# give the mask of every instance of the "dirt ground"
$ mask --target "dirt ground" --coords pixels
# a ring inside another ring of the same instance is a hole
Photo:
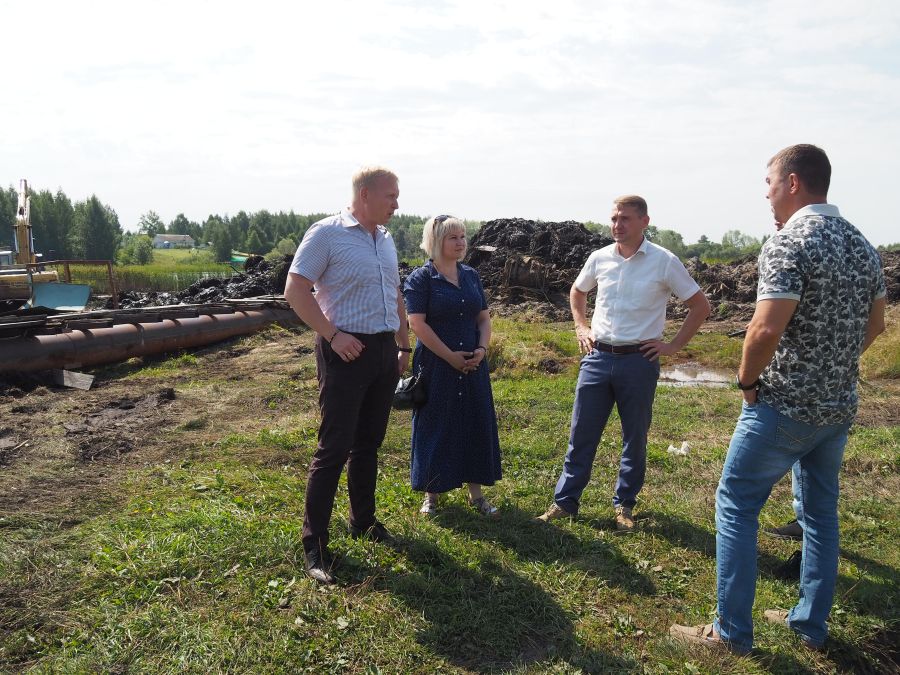
[[[252,432],[272,422],[265,398],[284,380],[310,395],[294,396],[294,404],[308,409],[316,406],[315,368],[312,359],[312,334],[296,329],[271,328],[254,336],[193,351],[193,359],[177,368],[140,370],[155,361],[138,359],[95,371],[97,376],[90,391],[68,389],[23,376],[0,376],[0,531],[4,521],[21,517],[66,521],[71,513],[80,512],[130,469],[185,458],[185,446],[196,446],[233,432]],[[173,443],[172,432],[177,429],[178,443]]]

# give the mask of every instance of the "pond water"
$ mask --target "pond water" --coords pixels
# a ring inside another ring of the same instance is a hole
[[[659,384],[665,386],[690,386],[723,387],[729,386],[735,381],[733,372],[716,370],[700,366],[686,364],[663,368],[660,373]]]

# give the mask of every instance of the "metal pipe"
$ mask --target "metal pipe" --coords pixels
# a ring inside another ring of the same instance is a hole
[[[295,326],[299,321],[292,310],[277,308],[264,308],[224,314],[203,315],[193,318],[166,319],[153,323],[120,324],[105,328],[73,330],[69,332],[0,341],[0,372],[23,372],[62,368],[67,369],[113,363],[134,357],[157,354],[211,344],[234,336],[252,333],[274,322]]]

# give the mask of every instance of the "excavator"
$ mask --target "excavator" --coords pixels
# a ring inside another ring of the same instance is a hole
[[[11,309],[18,307],[31,298],[35,283],[59,282],[58,273],[53,270],[40,269],[39,256],[35,253],[30,216],[30,196],[27,180],[21,179],[19,186],[15,223],[13,225],[12,250],[0,250],[0,309],[5,304]]]

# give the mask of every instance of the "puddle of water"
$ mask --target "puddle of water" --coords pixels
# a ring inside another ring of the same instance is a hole
[[[661,369],[659,384],[667,386],[690,386],[723,387],[730,386],[733,381],[733,374],[726,371],[718,371],[687,365],[681,365]]]

